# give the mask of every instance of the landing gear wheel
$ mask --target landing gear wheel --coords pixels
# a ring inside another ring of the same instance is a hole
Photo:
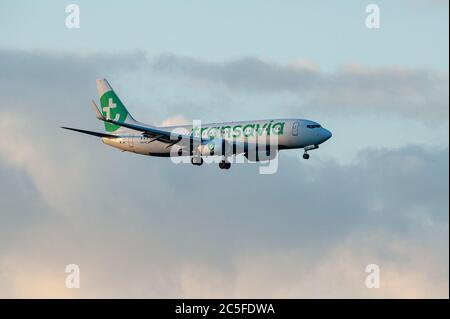
[[[193,156],[191,158],[191,162],[193,165],[200,166],[203,164],[203,158],[199,156],[198,158],[197,158]]]
[[[219,164],[219,168],[222,169],[230,169],[231,165],[231,163],[227,162],[223,160],[223,162],[222,160]]]
[[[308,160],[310,157],[311,156],[307,153],[304,153],[303,155],[303,159]]]

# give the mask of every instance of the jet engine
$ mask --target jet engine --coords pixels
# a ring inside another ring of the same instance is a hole
[[[248,151],[244,153],[244,155],[249,161],[254,162],[265,161],[272,160],[277,157],[278,151],[275,149],[271,150],[263,151]]]

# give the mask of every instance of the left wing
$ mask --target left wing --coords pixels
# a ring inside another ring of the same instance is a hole
[[[78,132],[94,136],[99,137],[116,138],[120,137],[119,136],[108,134],[97,132],[90,131],[73,128],[65,127],[61,127],[61,128]]]

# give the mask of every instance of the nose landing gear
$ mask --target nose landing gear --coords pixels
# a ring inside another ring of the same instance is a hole
[[[313,149],[317,149],[320,147],[317,145],[312,145],[304,147],[304,150],[303,159],[307,160],[310,158],[310,154],[309,156],[308,151],[315,150]]]

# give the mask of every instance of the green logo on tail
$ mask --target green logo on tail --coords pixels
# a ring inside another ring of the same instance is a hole
[[[113,120],[122,123],[126,120],[128,113],[126,109],[120,100],[117,96],[114,91],[107,91],[100,99],[102,113],[105,118]],[[106,132],[113,132],[119,129],[121,126],[116,124],[105,122],[105,128]]]

